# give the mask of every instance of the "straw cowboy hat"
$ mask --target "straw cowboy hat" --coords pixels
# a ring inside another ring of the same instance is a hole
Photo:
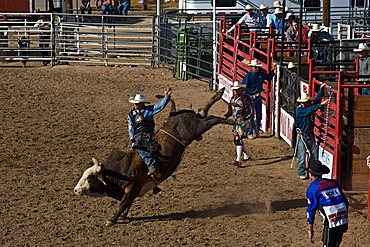
[[[246,66],[253,67],[261,67],[262,65],[263,64],[259,64],[257,60],[258,59],[255,59],[251,60],[251,62]]]
[[[309,162],[308,169],[307,169],[309,173],[319,176],[324,175],[322,174],[327,174],[331,171],[330,170],[327,166],[323,165],[320,161],[316,160],[312,160],[314,161]]]
[[[310,31],[313,32],[317,32],[322,30],[322,28],[318,25],[320,24],[312,24],[312,27]]]
[[[295,68],[296,67],[294,63],[293,62],[289,62],[287,67],[288,69]]]
[[[279,1],[275,1],[272,6],[274,8],[282,8],[283,7],[281,2]]]
[[[244,88],[247,86],[243,84],[242,84],[238,81],[234,81],[233,83],[233,87],[232,85],[231,89],[236,90],[240,88]]]
[[[280,14],[282,14],[282,12],[283,14],[282,9],[278,8],[275,8],[275,10],[273,14],[275,15]]]
[[[248,3],[245,7],[245,10],[252,10],[255,8],[249,4]]]
[[[143,95],[141,94],[136,94],[134,97],[130,97],[129,102],[130,103],[136,104],[141,103],[149,103],[151,102],[145,99],[147,98]]]
[[[260,10],[267,9],[268,9],[268,6],[267,6],[263,4],[261,4],[259,8]]]
[[[356,52],[369,51],[370,49],[369,45],[368,47],[366,43],[359,43],[358,48],[353,49],[354,52]]]
[[[309,96],[307,93],[303,93],[302,97],[298,97],[297,102],[302,103],[308,102],[309,101],[313,99],[310,97]]]

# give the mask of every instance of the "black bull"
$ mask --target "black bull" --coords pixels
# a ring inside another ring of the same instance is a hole
[[[93,158],[94,165],[86,170],[74,190],[75,194],[79,195],[88,194],[93,195],[97,193],[101,195],[106,195],[115,199],[120,200],[119,209],[110,220],[106,221],[105,225],[110,226],[116,223],[121,215],[124,220],[127,216],[128,212],[135,198],[144,194],[166,179],[173,174],[180,162],[186,147],[194,140],[201,140],[203,134],[217,124],[234,124],[233,120],[210,115],[208,116],[208,111],[215,102],[221,99],[223,93],[223,89],[213,96],[206,106],[197,113],[191,110],[183,110],[176,112],[172,112],[161,128],[156,134],[156,139],[159,146],[159,152],[157,156],[157,165],[160,169],[160,175],[155,181],[147,175],[148,172],[147,167],[138,154],[131,148],[123,150],[114,150],[104,161],[100,162]]]

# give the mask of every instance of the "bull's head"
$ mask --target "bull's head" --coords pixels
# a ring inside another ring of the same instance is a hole
[[[87,194],[94,195],[94,193],[99,193],[97,194],[101,195],[105,192],[104,189],[105,183],[103,177],[101,173],[103,169],[102,165],[94,158],[92,158],[93,164],[93,166],[85,170],[81,178],[77,184],[74,189],[74,193],[77,195],[82,195]]]

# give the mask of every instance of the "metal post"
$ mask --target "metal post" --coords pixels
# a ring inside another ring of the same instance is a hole
[[[212,69],[213,73],[212,78],[213,89],[215,90],[217,85],[216,84],[216,75],[217,57],[217,43],[216,24],[216,0],[212,0],[213,2],[213,18],[212,16],[213,24],[213,31],[212,29],[213,35],[213,64]]]

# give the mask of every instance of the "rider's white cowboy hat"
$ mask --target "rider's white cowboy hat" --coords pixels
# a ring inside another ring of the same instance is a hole
[[[312,24],[312,27],[310,31],[313,32],[318,32],[322,30],[322,28],[318,25],[320,24]]]
[[[275,8],[275,10],[273,14],[275,15],[280,14],[282,14],[282,12],[283,14],[282,9],[278,8]]]
[[[369,51],[370,49],[369,45],[368,47],[366,43],[359,43],[358,48],[353,49],[354,52],[356,52]]]
[[[253,67],[260,67],[263,65],[259,63],[258,63],[257,59],[255,59],[251,60],[251,62],[246,66]]]
[[[243,88],[247,86],[243,84],[242,84],[238,81],[234,81],[233,83],[233,87],[232,85],[231,89],[236,90],[240,88]]]
[[[267,6],[263,4],[262,3],[259,7],[260,10],[267,9],[268,9],[268,6]]]
[[[275,1],[272,6],[274,8],[282,8],[283,7],[281,2],[279,1]]]
[[[130,97],[129,102],[130,103],[136,104],[141,103],[149,103],[151,102],[145,99],[147,98],[143,95],[141,94],[136,94],[134,97]]]
[[[300,97],[298,97],[297,102],[302,103],[308,102],[309,101],[313,99],[310,97],[309,96],[307,93],[302,93],[304,94]]]
[[[255,8],[249,4],[248,3],[245,7],[245,10],[252,10]]]
[[[287,67],[289,68],[287,69],[295,68],[296,67],[294,63],[293,62],[289,62]]]

